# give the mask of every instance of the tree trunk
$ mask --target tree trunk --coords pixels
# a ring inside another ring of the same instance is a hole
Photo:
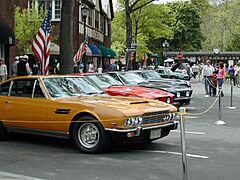
[[[63,74],[69,74],[73,73],[73,17],[75,0],[63,0],[62,3],[61,23],[60,24],[60,73]]]
[[[126,22],[126,48],[127,48],[131,47],[132,39],[132,26],[131,15],[130,17],[131,11],[129,5],[129,0],[125,0],[125,10],[126,18],[125,16]],[[132,63],[130,58],[129,57],[129,53],[127,50],[126,55],[126,70],[128,70],[132,69]]]

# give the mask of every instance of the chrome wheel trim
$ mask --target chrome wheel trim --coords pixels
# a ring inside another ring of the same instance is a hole
[[[80,142],[80,144],[86,148],[90,149],[95,147],[99,142],[100,138],[100,133],[98,127],[92,123],[86,123],[82,125],[78,130],[78,134],[77,134],[79,142]]]

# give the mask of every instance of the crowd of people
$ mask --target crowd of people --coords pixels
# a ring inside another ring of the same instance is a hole
[[[13,77],[20,76],[24,76],[31,75],[33,73],[32,69],[34,68],[30,68],[30,66],[28,62],[28,58],[29,59],[27,55],[23,55],[25,56],[16,56],[11,68],[12,72],[10,74]],[[8,74],[7,67],[4,63],[4,60],[2,59],[0,59],[0,82],[5,81],[7,78],[9,74]]]
[[[220,62],[214,66],[212,65],[210,60],[208,60],[202,69],[202,76],[204,80],[205,90],[205,97],[213,96],[217,96],[217,88],[220,93],[221,90],[221,95],[223,98],[224,94],[222,88],[222,86],[225,80],[229,79],[234,85],[240,87],[239,74],[240,76],[240,61],[234,65],[230,65],[228,68],[227,64],[222,63],[224,62]]]

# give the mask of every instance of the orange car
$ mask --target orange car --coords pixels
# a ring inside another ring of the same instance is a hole
[[[17,132],[57,136],[65,136],[70,137],[76,146],[82,151],[88,153],[94,153],[103,151],[109,142],[116,140],[147,141],[152,141],[163,137],[169,134],[170,130],[177,128],[177,121],[174,120],[177,109],[172,105],[159,101],[139,98],[119,97],[114,97],[106,95],[104,91],[83,77],[75,76],[29,76],[25,77],[19,77],[8,80],[0,84],[0,139],[6,138],[9,132]]]

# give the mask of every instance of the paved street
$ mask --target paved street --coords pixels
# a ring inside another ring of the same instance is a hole
[[[168,136],[149,145],[136,145],[125,147],[112,147],[107,153],[90,155],[81,153],[73,146],[69,140],[37,136],[20,135],[18,134],[12,136],[8,141],[0,142],[0,179],[44,179],[59,180],[74,179],[92,180],[96,179],[103,180],[147,180],[182,180],[182,168],[180,138],[180,133],[179,128]],[[229,82],[224,83],[224,94],[222,108],[222,120],[226,122],[226,125],[220,126],[213,124],[218,119],[218,102],[208,111],[202,115],[198,116],[196,114],[207,110],[215,100],[215,97],[204,98],[204,85],[196,80],[192,80],[192,86],[194,90],[192,102],[190,106],[195,108],[188,111],[190,114],[186,119],[186,136],[188,172],[188,180],[239,180],[240,158],[240,143],[239,139],[240,135],[240,120],[239,116],[240,104],[240,88],[234,87],[234,98],[233,105],[237,107],[236,111],[227,109],[230,104],[230,93]]]

